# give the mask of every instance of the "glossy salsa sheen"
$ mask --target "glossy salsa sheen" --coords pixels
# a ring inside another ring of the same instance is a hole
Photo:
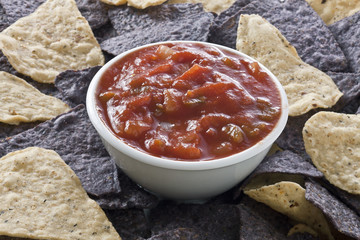
[[[108,127],[116,136],[129,145],[142,151],[165,158],[189,161],[209,160],[228,156],[242,151],[254,145],[270,133],[279,120],[281,113],[281,99],[279,91],[269,75],[261,69],[257,62],[250,62],[229,51],[221,50],[219,48],[198,43],[167,43],[144,48],[130,53],[116,62],[105,71],[101,78],[96,91],[97,110],[102,119]]]

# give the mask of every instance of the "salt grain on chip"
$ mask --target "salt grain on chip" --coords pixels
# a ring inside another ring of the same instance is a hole
[[[10,74],[6,72],[0,71],[0,122],[15,125],[19,124],[21,122],[31,122],[48,120],[70,110],[69,106],[67,104],[56,98],[51,96],[45,95],[22,79]]]
[[[80,13],[74,0],[48,0],[37,9],[34,13],[20,19],[0,33],[0,48],[7,57],[12,66],[19,72],[32,78],[37,81],[47,83],[53,83],[56,76],[61,72],[70,69],[77,70],[104,64],[104,57],[97,41],[87,21]]]
[[[277,29],[263,18],[258,15],[241,15],[239,22],[236,49],[256,59],[263,64],[277,77],[284,88],[288,98],[289,104],[289,116],[296,116],[301,115],[315,108],[328,108],[334,105],[342,95],[335,84],[330,77],[323,72],[303,62],[296,52],[296,50]]]
[[[303,131],[303,137],[306,151],[310,156],[314,164],[324,175],[327,180],[334,185],[352,194],[360,194],[360,115],[352,114],[346,114],[330,112],[319,112],[311,117],[305,124]]]
[[[0,159],[0,200],[1,204],[0,225],[0,235],[24,238],[47,239],[51,240],[56,239],[112,240],[121,239],[101,208],[92,200],[88,196],[82,187],[80,181],[73,171],[64,162],[56,152],[36,147],[31,147],[8,154]]]

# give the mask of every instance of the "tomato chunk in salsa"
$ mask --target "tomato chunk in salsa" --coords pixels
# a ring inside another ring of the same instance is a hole
[[[102,119],[115,135],[129,145],[142,151],[165,158],[192,161],[217,159],[240,152],[254,145],[266,136],[275,126],[281,116],[281,99],[279,91],[270,76],[260,68],[256,62],[251,62],[234,53],[198,43],[168,43],[144,48],[130,53],[113,64],[102,76],[96,91],[97,109]]]

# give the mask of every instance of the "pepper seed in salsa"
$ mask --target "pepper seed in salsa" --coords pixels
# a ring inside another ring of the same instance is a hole
[[[233,52],[198,43],[166,43],[146,47],[130,53],[113,64],[102,76],[96,91],[97,109],[102,119],[113,133],[124,142],[133,147],[153,155],[171,159],[194,161],[215,159],[231,155],[242,151],[254,145],[270,133],[277,123],[281,114],[281,99],[279,91],[270,76],[255,62],[249,62]]]

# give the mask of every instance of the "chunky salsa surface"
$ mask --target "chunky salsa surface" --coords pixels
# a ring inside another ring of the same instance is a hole
[[[98,111],[102,119],[115,135],[129,145],[156,156],[172,159],[191,161],[208,160],[228,156],[242,151],[254,145],[266,136],[275,126],[281,116],[281,98],[278,90],[268,74],[261,70],[257,63],[248,61],[233,53],[216,48],[195,43],[179,43],[173,44],[167,43],[149,47],[129,54],[111,66],[103,75],[97,88],[96,94]]]

